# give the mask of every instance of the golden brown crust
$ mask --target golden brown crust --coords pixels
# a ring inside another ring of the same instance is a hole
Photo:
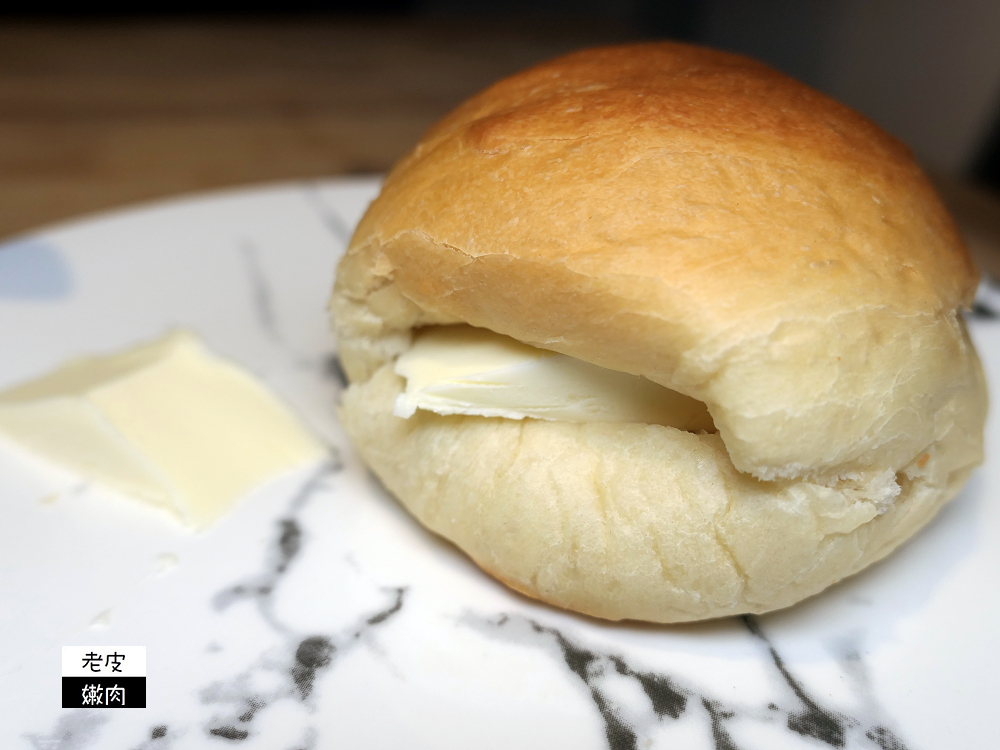
[[[334,307],[343,356],[352,379],[363,379],[407,345],[409,328],[429,322],[466,322],[618,370],[639,374],[707,403],[738,468],[760,477],[839,474],[908,461],[927,436],[900,437],[908,422],[887,439],[885,423],[941,402],[968,368],[954,314],[973,294],[977,274],[944,208],[906,148],[850,109],[760,64],[738,56],[671,43],[584,50],[503,80],[465,103],[435,127],[390,176],[360,225],[339,270]],[[917,345],[939,362],[900,383],[898,368],[909,367]],[[816,423],[839,423],[837,439],[804,440]]]
[[[395,169],[360,224],[340,266],[331,304],[342,362],[351,381],[341,418],[363,455],[383,481],[425,525],[455,542],[486,570],[529,596],[602,617],[678,621],[784,607],[873,562],[914,533],[958,488],[981,458],[986,385],[959,311],[973,295],[978,276],[948,214],[906,148],[856,113],[759,63],[738,56],[669,43],[581,51],[518,74],[475,96],[439,123]],[[641,375],[706,403],[720,433],[698,436],[652,425],[586,425],[418,414],[407,421],[390,416],[398,381],[388,364],[409,345],[414,326],[467,322],[609,368]]]

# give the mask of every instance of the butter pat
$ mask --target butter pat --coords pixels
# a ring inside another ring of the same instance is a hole
[[[257,484],[284,471],[321,459],[328,451],[262,385],[238,367],[210,354],[193,334],[176,331],[156,341],[118,354],[74,360],[42,378],[0,393],[0,431],[32,451],[113,490],[171,510],[196,529],[215,521]]]
[[[396,416],[409,419],[418,408],[444,415],[460,414],[515,419],[530,418],[579,422],[633,422],[663,425],[691,431],[715,429],[705,404],[638,376],[606,369],[575,358],[537,348],[487,330],[464,325],[427,328],[418,332],[411,347],[398,358],[394,371],[406,379],[406,391],[398,396],[393,408]]]

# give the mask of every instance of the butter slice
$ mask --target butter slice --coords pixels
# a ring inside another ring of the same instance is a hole
[[[115,491],[169,509],[194,528],[204,528],[226,512],[253,487],[278,473],[321,459],[328,450],[260,384],[237,366],[210,354],[193,334],[175,331],[158,340],[118,354],[74,360],[39,379],[0,393],[0,431],[30,450]]]
[[[395,399],[394,415],[407,419],[420,409],[443,415],[459,414],[520,420],[526,418],[580,422],[633,422],[664,425],[690,431],[715,430],[705,404],[640,377],[604,368],[578,359],[533,347],[506,336],[465,325],[431,327],[418,332],[411,347],[398,358],[394,371],[406,379],[406,390]]]

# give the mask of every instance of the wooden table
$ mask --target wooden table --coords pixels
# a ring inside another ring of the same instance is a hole
[[[576,48],[626,39],[624,33],[594,24],[493,24],[320,20],[289,22],[148,22],[57,25],[6,25],[0,29],[0,237],[63,218],[151,198],[238,184],[352,173],[384,172],[417,141],[427,127],[467,96],[517,69]]]
[[[316,19],[279,22],[224,21],[69,24],[8,24],[0,29],[0,238],[68,217],[164,196],[240,184],[351,173],[382,172],[409,149],[427,127],[465,97],[493,81],[530,64],[579,47],[628,40],[625,30],[589,23],[467,23]],[[936,177],[983,266],[1000,279],[1000,201],[951,177]]]

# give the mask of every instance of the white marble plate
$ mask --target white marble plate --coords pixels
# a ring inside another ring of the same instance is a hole
[[[412,521],[365,471],[336,422],[333,408],[339,388],[324,308],[334,264],[353,225],[378,187],[373,178],[268,187],[166,202],[58,227],[0,246],[0,388],[43,372],[74,355],[118,349],[180,325],[194,329],[217,351],[244,364],[296,409],[332,445],[331,463],[283,477],[253,493],[238,509],[202,535],[188,535],[166,515],[89,487],[5,446],[0,457],[0,747],[72,750],[195,748],[505,748],[781,750],[785,748],[996,748],[995,707],[1000,701],[1000,650],[996,642],[1000,561],[1000,463],[995,455],[930,527],[890,559],[788,612],[678,627],[609,624],[557,611],[512,594]],[[147,647],[147,709],[60,709],[60,649],[62,645]],[[1000,320],[990,319],[988,293],[972,326],[996,393],[1000,375]],[[996,445],[998,421],[990,419],[989,446]]]

